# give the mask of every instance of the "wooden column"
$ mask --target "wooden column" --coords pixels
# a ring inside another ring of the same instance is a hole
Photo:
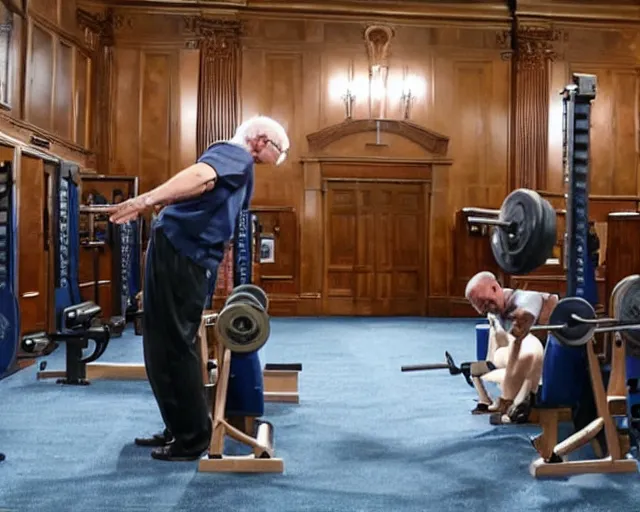
[[[321,161],[312,158],[302,160],[303,169],[304,199],[302,212],[300,219],[301,227],[300,250],[300,288],[299,315],[316,315],[321,313],[322,306],[321,302],[323,289],[324,269],[324,221]]]
[[[514,29],[503,38],[510,43],[512,60],[513,120],[509,190],[522,187],[538,190],[545,190],[547,183],[548,116],[549,114],[549,64],[556,56],[553,47],[553,42],[559,39],[559,33],[550,28],[535,26],[522,26],[515,22]]]
[[[110,174],[111,140],[112,88],[113,71],[114,21],[115,17],[112,9],[106,9],[104,13],[95,14],[78,8],[77,13],[77,21],[84,34],[85,42],[92,51],[91,60],[94,70],[90,87],[91,101],[91,116],[92,124],[91,129],[90,148],[96,156],[96,161],[88,163],[100,173]]]
[[[200,73],[198,95],[197,152],[202,153],[213,141],[228,139],[232,137],[239,123],[239,83],[240,61],[240,23],[232,21],[220,21],[201,18],[189,18],[186,25],[199,36],[200,56]]]

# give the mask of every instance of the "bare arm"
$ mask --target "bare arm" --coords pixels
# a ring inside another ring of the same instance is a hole
[[[217,174],[215,170],[210,166],[204,163],[196,163],[180,172],[161,185],[150,191],[142,195],[146,205],[151,206],[168,204],[177,201],[197,196],[214,187]]]
[[[537,321],[540,315],[544,302],[542,293],[531,291],[518,291],[514,296],[514,303],[515,309],[510,316],[513,322],[510,332],[515,338],[516,343],[520,341],[529,334],[531,328]]]
[[[141,213],[147,209],[156,206],[160,207],[175,201],[197,196],[214,187],[216,182],[217,174],[213,167],[204,163],[197,163],[183,170],[153,190],[112,207],[107,210],[111,213],[110,222],[121,224],[134,219]]]

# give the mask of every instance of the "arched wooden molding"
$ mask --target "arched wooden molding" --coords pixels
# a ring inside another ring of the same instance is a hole
[[[368,119],[361,119],[357,120],[348,120],[342,123],[336,124],[307,135],[310,152],[319,151],[334,142],[346,136],[366,132],[375,132],[379,129],[380,131],[399,135],[417,144],[432,154],[443,156],[447,155],[449,138],[445,136],[424,128],[416,124],[406,121],[386,119],[382,120]]]

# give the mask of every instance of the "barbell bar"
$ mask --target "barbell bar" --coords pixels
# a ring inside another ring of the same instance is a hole
[[[500,210],[483,208],[471,207],[466,207],[462,208],[463,213],[468,213],[478,215],[493,216],[498,217],[500,214]]]
[[[513,228],[513,224],[509,222],[500,220],[496,218],[496,219],[484,217],[468,217],[466,221],[470,224],[491,225],[501,227],[507,229]]]
[[[109,213],[111,209],[117,205],[108,204],[106,205],[82,205],[78,208],[80,213],[89,214],[102,214]]]
[[[615,318],[597,318],[593,306],[583,298],[577,297],[567,297],[560,300],[551,314],[548,324],[533,325],[529,331],[551,331],[559,342],[566,346],[575,347],[581,346],[588,342],[596,333],[616,332],[632,330],[640,330],[640,318],[636,321],[621,321]],[[613,322],[618,322],[613,325],[603,325]]]

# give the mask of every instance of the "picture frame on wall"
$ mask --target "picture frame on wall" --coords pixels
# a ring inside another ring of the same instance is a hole
[[[262,234],[260,240],[260,263],[275,263],[275,239],[273,234]]]

